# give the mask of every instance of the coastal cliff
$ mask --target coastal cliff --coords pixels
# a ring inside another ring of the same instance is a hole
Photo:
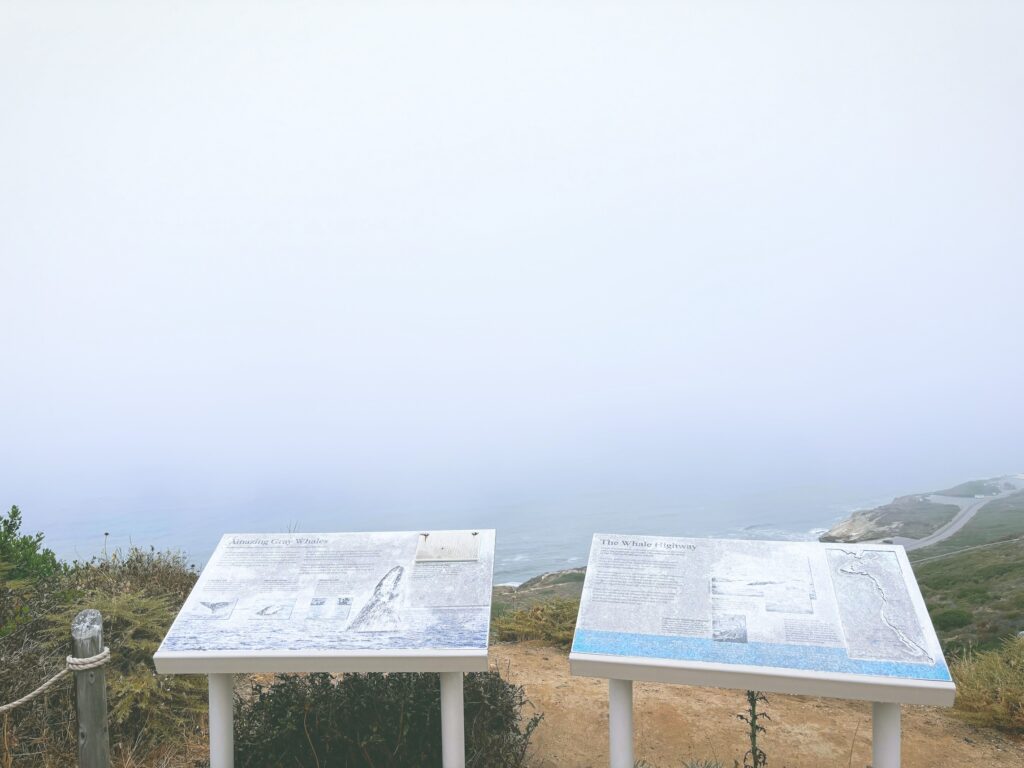
[[[929,494],[898,497],[888,504],[872,509],[857,511],[822,535],[819,541],[852,543],[896,537],[919,538],[930,534],[950,521],[960,509],[957,505],[940,503],[930,500]]]
[[[1024,487],[1024,481],[1018,474],[1001,477],[968,481],[952,487],[927,493],[898,497],[888,504],[871,509],[855,511],[820,537],[821,542],[842,542],[851,543],[891,539],[897,537],[908,539],[923,539],[935,533],[952,521],[962,509],[975,503],[975,499],[988,499],[1014,492]]]

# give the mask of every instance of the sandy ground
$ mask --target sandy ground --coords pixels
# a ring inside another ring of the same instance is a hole
[[[607,681],[569,676],[567,654],[559,650],[523,644],[497,644],[490,649],[492,663],[513,682],[523,685],[533,706],[545,716],[534,737],[532,768],[583,768],[607,766]],[[639,683],[634,688],[635,756],[658,768],[680,768],[684,759],[719,759],[726,768],[733,768],[733,760],[743,758],[745,725],[734,717],[745,707],[743,692]],[[772,719],[762,742],[771,768],[864,768],[871,763],[871,727],[869,703],[772,695],[767,710]],[[1003,767],[1024,767],[1024,740],[964,724],[946,710],[926,707],[905,707],[903,717],[903,768]]]

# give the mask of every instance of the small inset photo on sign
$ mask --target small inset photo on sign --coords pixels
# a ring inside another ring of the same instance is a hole
[[[420,533],[416,553],[415,562],[476,561],[479,557],[479,536],[477,532],[428,532]]]
[[[250,619],[265,620],[286,620],[290,618],[294,607],[294,599],[284,599],[277,597],[265,597],[257,596],[249,608],[248,615]]]
[[[747,632],[746,617],[741,614],[717,614],[713,614],[713,640],[725,642],[747,643]]]
[[[237,603],[237,597],[202,596],[199,600],[191,605],[187,613],[189,618],[217,620],[223,620],[230,617]]]
[[[310,599],[307,614],[307,619],[344,621],[348,619],[352,604],[352,597],[317,596]]]

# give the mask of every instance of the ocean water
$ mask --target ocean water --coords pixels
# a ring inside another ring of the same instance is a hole
[[[67,515],[58,510],[26,511],[26,529],[46,532],[46,544],[66,559],[85,559],[131,545],[183,551],[199,568],[204,564],[222,534],[296,530],[301,532],[467,528],[496,528],[495,583],[519,583],[542,573],[585,565],[594,532],[679,536],[705,536],[760,539],[812,540],[854,510],[877,506],[908,490],[835,488],[824,485],[763,491],[719,491],[668,498],[618,494],[603,494],[450,507],[346,508],[324,499],[285,504],[278,501],[135,501],[103,504],[92,516]]]

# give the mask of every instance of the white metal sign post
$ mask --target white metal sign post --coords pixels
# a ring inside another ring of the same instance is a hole
[[[209,700],[209,733],[210,765],[233,768],[234,760],[233,727],[233,674],[209,674],[208,678]]]
[[[633,681],[610,678],[609,683],[609,742],[610,764],[615,768],[619,766],[634,766],[633,745]]]
[[[369,672],[431,672],[440,674],[443,768],[465,768],[463,673],[486,670],[494,548],[494,530],[385,533],[267,534],[225,534],[153,659],[160,674],[205,674],[209,676],[210,768],[233,768],[233,675],[238,673]]]
[[[872,731],[873,765],[879,768],[898,768],[901,763],[901,721],[900,704],[874,702],[872,706]]]
[[[572,675],[609,678],[609,743],[611,768],[633,768],[632,685],[637,680],[873,701],[873,768],[900,767],[900,704],[951,705],[956,691],[906,554],[901,546],[695,539],[597,534],[593,541],[570,660]]]
[[[465,768],[464,722],[464,701],[463,672],[442,672],[440,676],[440,687],[442,730],[442,763],[443,767]]]

